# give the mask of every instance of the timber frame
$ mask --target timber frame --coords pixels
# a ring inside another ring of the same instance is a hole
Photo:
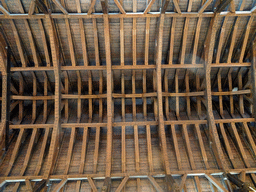
[[[83,8],[79,0],[74,1],[76,12],[68,12],[68,2],[64,0],[17,0],[16,5],[7,5],[6,1],[2,0],[0,6],[0,61],[2,92],[1,100],[0,155],[0,190],[14,190],[39,191],[48,189],[52,191],[68,191],[74,187],[77,191],[141,191],[145,190],[168,191],[196,190],[229,191],[242,188],[248,191],[256,186],[256,132],[255,128],[256,116],[256,4],[246,5],[247,0],[241,0],[239,5],[233,0],[216,1],[210,0],[203,0],[196,12],[192,7],[193,0],[187,0],[186,9],[180,6],[183,0],[147,1],[143,11],[138,11],[137,0],[133,0],[132,11],[126,11],[123,0],[114,0],[114,5],[106,0],[101,0],[99,6],[92,0],[86,13],[82,12]],[[142,64],[138,55],[139,49],[137,36],[141,35],[138,26],[142,19],[145,24],[145,35],[144,56]],[[118,34],[120,47],[113,49],[112,20],[118,21],[120,28]],[[125,61],[127,22],[131,31],[131,53],[129,62]],[[175,37],[180,20],[184,21],[179,52],[176,50]],[[93,42],[88,41],[84,22],[90,21]],[[78,57],[75,39],[76,34],[80,38],[82,59]],[[156,21],[153,48],[151,42],[152,20]],[[208,23],[205,33],[205,40],[200,37],[202,25]],[[189,51],[191,56],[187,56],[188,37],[193,35]],[[189,33],[191,21],[196,22],[193,34]],[[166,37],[167,19],[171,21],[168,38]],[[150,11],[156,2],[160,2],[156,11]],[[66,36],[62,39],[60,30],[66,30]],[[29,36],[25,44],[23,39],[24,33]],[[26,32],[21,33],[20,20]],[[243,30],[242,40],[237,40],[239,34]],[[238,29],[243,20],[245,24],[243,29]],[[32,29],[36,22],[39,32]],[[76,23],[76,30],[72,30],[72,22]],[[173,5],[173,11],[169,12],[171,1]],[[12,13],[13,6],[19,13]],[[39,34],[42,44],[37,43]],[[114,59],[118,51],[119,60]],[[119,11],[113,12],[113,6]],[[29,3],[28,10],[24,4]],[[168,50],[165,46],[168,39]]]

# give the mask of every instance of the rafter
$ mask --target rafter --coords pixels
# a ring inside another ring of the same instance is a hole
[[[10,14],[1,4],[0,6],[0,10],[4,15],[9,16]]]
[[[207,0],[204,4],[199,10],[198,13],[200,14],[204,12],[207,7],[211,4],[213,0]]]
[[[252,72],[251,73],[252,83],[252,87],[253,103],[253,116],[256,120],[256,37],[253,42],[252,49],[252,64],[251,68]]]
[[[212,18],[206,40],[205,45],[205,73],[206,95],[207,115],[209,130],[212,142],[213,142],[213,150],[215,154],[218,163],[221,168],[225,170],[226,166],[224,162],[223,152],[221,148],[219,138],[214,120],[212,105],[211,86],[211,79],[210,75],[211,71],[211,66],[208,64],[212,63],[213,51],[215,43],[215,40],[217,28],[217,18],[215,17],[216,18]]]
[[[62,12],[63,14],[67,15],[68,14],[67,10],[63,7],[59,1],[60,0],[52,0],[55,4]]]

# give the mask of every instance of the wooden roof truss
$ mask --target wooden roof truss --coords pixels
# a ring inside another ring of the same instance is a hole
[[[203,1],[197,12],[192,9],[193,0],[189,0],[186,12],[181,8],[179,0],[173,0],[174,12],[167,12],[170,0],[163,0],[157,12],[150,11],[156,0],[149,0],[142,12],[138,12],[137,1],[133,0],[132,12],[126,11],[123,0],[113,0],[120,13],[109,12],[109,1],[101,0],[102,12],[95,12],[97,0],[92,0],[87,13],[83,13],[79,0],[75,1],[77,13],[69,13],[64,0],[31,0],[28,12],[23,8],[22,1],[17,0],[19,13],[10,12],[6,3],[2,0],[0,7],[0,21],[8,21],[14,37],[15,49],[1,26],[0,63],[2,84],[0,141],[1,151],[0,189],[17,191],[24,189],[28,191],[39,191],[49,189],[53,191],[67,191],[71,188],[82,191],[115,191],[134,190],[141,191],[148,188],[158,191],[179,191],[193,189],[200,191],[207,189],[214,191],[231,191],[238,188],[252,191],[256,182],[256,144],[255,126],[256,110],[256,47],[255,30],[255,5],[248,11],[244,11],[246,0],[242,0],[238,8],[234,0],[216,1],[214,12],[205,11],[214,2],[210,0]],[[120,61],[118,65],[113,65],[112,54],[111,19],[118,19],[120,24],[119,38]],[[144,65],[138,64],[137,43],[139,32],[137,27],[141,17],[145,19]],[[131,64],[125,64],[125,43],[126,29],[124,19],[132,18]],[[90,64],[89,48],[86,39],[84,20],[92,20],[95,64]],[[74,43],[74,34],[71,27],[71,19],[78,19],[78,29],[75,33],[80,33],[83,65],[79,65]],[[174,58],[176,28],[183,17],[182,37],[177,64]],[[191,62],[188,64],[186,59],[190,22],[197,18],[191,50]],[[167,59],[163,58],[164,31],[167,17],[172,19],[167,55]],[[150,47],[151,19],[157,19],[157,26],[155,34],[154,63],[150,61]],[[63,20],[67,36],[69,59],[65,58],[67,50],[63,47],[57,20]],[[199,50],[200,35],[204,18],[209,18],[210,22],[203,45],[203,50]],[[26,46],[22,41],[21,33],[17,27],[17,20],[22,20],[28,37]],[[241,20],[245,17],[248,18],[240,44],[236,40]],[[36,35],[40,35],[44,57],[40,56]],[[31,27],[31,21],[37,22],[40,33],[33,31]],[[99,18],[103,28],[104,44],[98,26]],[[236,17],[231,28],[227,28],[230,17]],[[28,57],[27,44],[33,56]],[[104,45],[104,54],[100,50],[100,43]],[[136,182],[136,188],[132,188],[132,182]],[[53,12],[53,7],[62,13]],[[71,66],[65,63],[70,60]],[[197,60],[199,55],[202,61]],[[30,88],[30,94],[26,94]]]

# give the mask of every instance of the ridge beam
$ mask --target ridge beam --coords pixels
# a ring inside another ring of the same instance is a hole
[[[101,0],[102,10],[103,8],[104,32],[105,43],[106,59],[106,64],[107,92],[107,137],[106,158],[106,173],[105,171],[106,178],[103,185],[102,190],[103,191],[110,191],[111,185],[111,171],[112,151],[112,121],[113,121],[112,117],[113,113],[112,106],[113,101],[112,100],[112,68],[110,43],[110,32],[108,12],[107,5],[107,1],[103,0]]]
[[[175,190],[179,188],[177,187],[175,182],[171,175],[170,167],[168,158],[166,138],[164,121],[163,112],[162,88],[162,71],[161,67],[162,55],[163,33],[164,21],[165,15],[161,13],[159,20],[159,28],[157,40],[157,47],[156,62],[156,66],[157,86],[157,93],[158,109],[159,133],[161,150],[162,152],[164,169],[168,178],[168,180],[166,176],[166,178],[168,189],[166,190],[171,191],[177,191]]]
[[[214,119],[212,104],[211,85],[211,67],[210,63],[212,62],[216,35],[217,29],[217,23],[218,17],[215,16],[211,21],[207,36],[205,43],[205,51],[204,55],[205,61],[205,80],[206,88],[205,86],[206,92],[206,98],[207,114],[207,118],[209,129],[209,135],[212,142],[212,147],[219,167],[223,169],[224,170],[226,170],[226,167],[224,163],[225,162],[224,157],[223,151],[222,150],[221,145],[216,126]]]

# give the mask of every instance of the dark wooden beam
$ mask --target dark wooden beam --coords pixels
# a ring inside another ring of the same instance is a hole
[[[252,83],[252,87],[253,103],[253,116],[256,120],[256,38],[255,38],[252,44],[252,58],[251,73]]]
[[[220,2],[217,6],[214,12],[216,13],[220,13],[221,12],[229,5],[232,0],[224,0]]]
[[[101,3],[103,15],[104,17],[104,14],[108,14],[108,0],[101,0]]]
[[[48,14],[49,12],[48,8],[46,6],[42,1],[43,0],[32,0],[35,1],[36,6],[45,14]]]

